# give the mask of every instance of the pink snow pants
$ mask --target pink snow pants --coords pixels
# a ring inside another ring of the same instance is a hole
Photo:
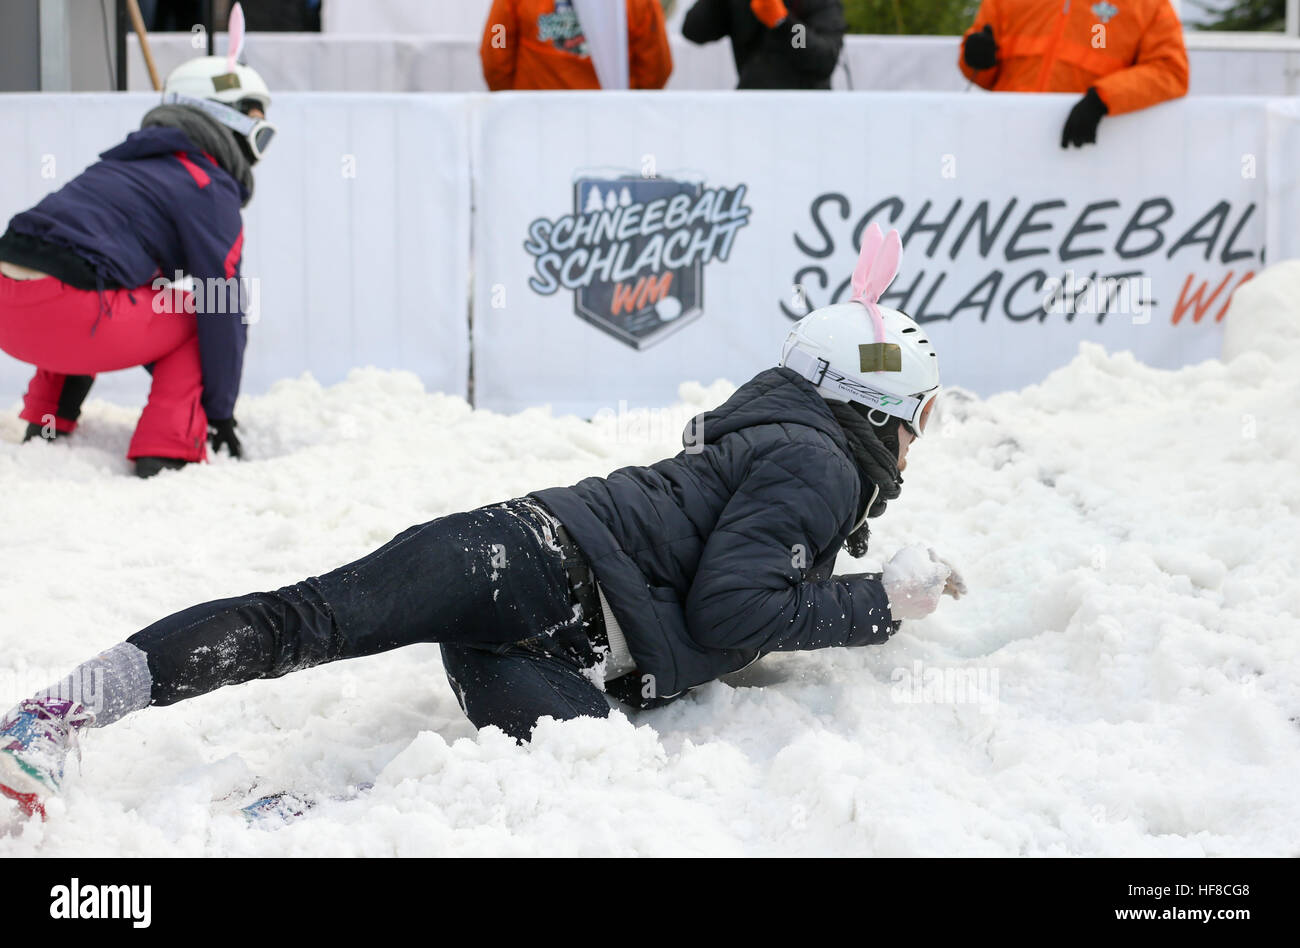
[[[152,388],[128,450],[128,458],[165,457],[197,462],[206,459],[207,420],[201,404],[202,380],[196,318],[177,305],[154,307],[155,296],[169,294],[170,290],[155,291],[148,287],[99,292],[72,288],[52,277],[33,280],[15,280],[0,273],[0,350],[38,368],[25,396],[21,419],[44,426],[52,417],[58,432],[71,432],[77,422],[59,416],[58,408],[65,380],[68,375],[88,375],[152,364]]]

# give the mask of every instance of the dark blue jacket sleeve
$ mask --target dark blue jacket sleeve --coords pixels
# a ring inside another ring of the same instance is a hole
[[[879,579],[864,575],[807,582],[804,568],[843,537],[858,493],[858,475],[846,458],[830,448],[805,442],[782,444],[753,459],[743,482],[727,505],[705,545],[684,609],[691,638],[702,647],[772,650],[807,650],[838,646],[855,646],[885,642],[893,630],[887,598]]]
[[[244,312],[246,307],[240,280],[243,236],[242,221],[236,205],[233,209],[222,202],[211,216],[184,217],[178,220],[187,271],[201,290],[201,298],[196,299],[197,322],[203,383],[203,408],[210,419],[231,419],[240,387],[247,334]]]

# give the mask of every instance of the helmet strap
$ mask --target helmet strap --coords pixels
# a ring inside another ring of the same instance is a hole
[[[784,366],[795,371],[816,386],[820,386],[824,379],[830,363],[794,345],[789,351],[783,361]]]
[[[163,95],[163,104],[177,104],[199,109],[221,124],[245,137],[251,132],[257,120],[226,104],[212,100],[193,97],[174,92],[168,92]]]
[[[784,367],[791,369],[819,388],[836,396],[869,407],[879,409],[882,413],[909,420],[919,414],[922,400],[915,396],[898,395],[869,385],[864,381],[846,376],[827,361],[795,345],[786,352],[783,361]]]

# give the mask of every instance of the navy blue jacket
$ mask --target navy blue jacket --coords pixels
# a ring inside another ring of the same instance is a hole
[[[76,251],[109,284],[129,288],[148,287],[158,275],[170,280],[178,270],[198,280],[239,278],[243,238],[241,208],[247,195],[242,186],[177,128],[151,127],[134,132],[69,183],[10,221],[10,230]],[[197,321],[203,378],[203,406],[210,419],[230,419],[239,389],[246,341],[242,293],[236,306],[227,305],[235,294],[223,294],[221,307],[235,312],[199,314]]]
[[[847,535],[856,527],[864,503],[862,481],[842,429],[815,388],[791,369],[767,369],[741,388],[722,406],[695,419],[685,435],[686,451],[652,466],[626,468],[567,487],[544,490],[533,495],[555,514],[587,556],[636,661],[641,704],[664,699],[743,667],[768,652],[882,643],[895,629],[883,585],[873,575],[830,576],[834,561]]]

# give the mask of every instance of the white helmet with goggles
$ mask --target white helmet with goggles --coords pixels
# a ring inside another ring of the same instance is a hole
[[[236,61],[242,42],[242,36],[235,40],[232,17],[231,55],[225,56],[205,56],[192,59],[175,68],[168,76],[164,84],[163,103],[197,107],[240,136],[246,142],[254,162],[262,157],[276,132],[275,126],[264,118],[272,100],[269,89],[257,71]],[[253,109],[259,110],[264,117],[248,115]]]
[[[878,225],[872,224],[864,237],[860,258],[852,278],[853,301],[816,309],[797,322],[786,339],[780,365],[792,369],[814,384],[827,400],[861,403],[869,409],[869,419],[882,425],[888,415],[902,419],[915,438],[923,434],[940,389],[938,358],[923,329],[902,312],[878,305],[878,299],[896,276],[901,258],[901,241],[895,229],[884,235]]]

